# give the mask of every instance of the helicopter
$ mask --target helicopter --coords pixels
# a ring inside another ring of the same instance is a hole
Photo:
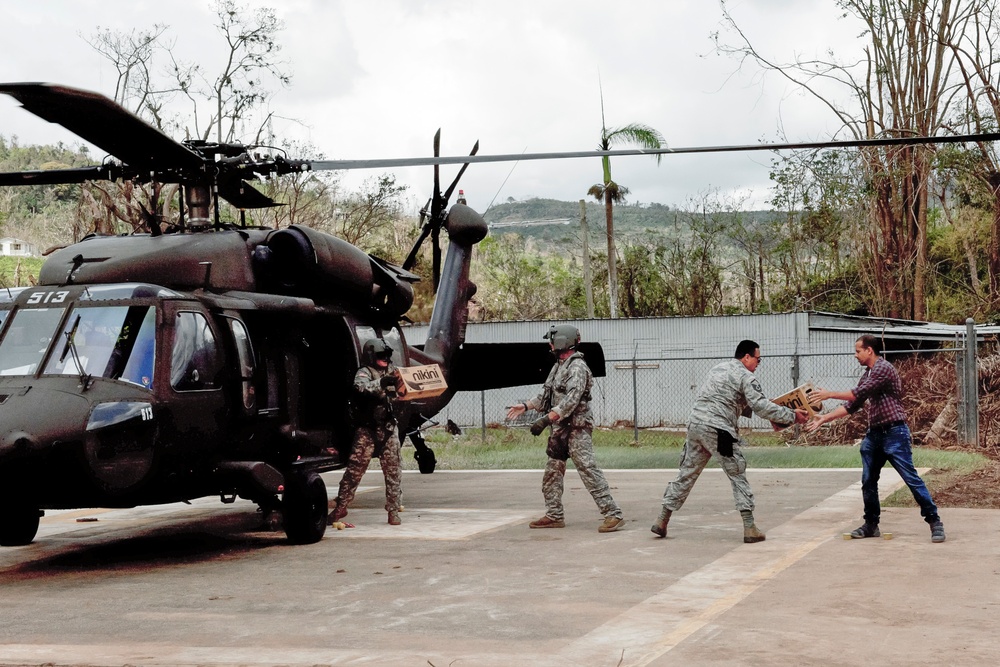
[[[266,512],[279,512],[288,541],[302,545],[320,540],[326,531],[327,491],[319,474],[345,466],[352,442],[347,411],[352,382],[366,340],[377,336],[390,345],[396,367],[439,364],[448,388],[443,394],[398,403],[401,434],[410,436],[421,473],[433,472],[436,460],[420,432],[458,391],[542,383],[551,364],[547,344],[464,345],[469,302],[477,288],[469,278],[472,247],[487,235],[487,224],[470,206],[447,203],[465,167],[443,193],[436,165],[433,196],[424,210],[422,231],[402,267],[390,264],[337,237],[298,224],[279,230],[220,223],[219,197],[242,209],[278,205],[249,182],[253,178],[325,168],[307,161],[258,157],[247,146],[175,141],[101,94],[48,83],[0,84],[0,93],[14,97],[27,111],[70,130],[117,158],[98,166],[0,174],[0,186],[72,183],[94,180],[176,183],[183,202],[179,223],[165,232],[151,222],[148,232],[117,236],[92,235],[48,254],[34,287],[0,288],[0,546],[18,546],[33,542],[45,510],[97,507],[127,508],[218,495],[223,503],[248,498]],[[432,237],[435,296],[428,339],[421,345],[409,345],[399,324],[413,301],[414,265],[422,241]],[[599,344],[584,345],[594,372],[603,375],[604,363]],[[442,267],[439,237],[444,229],[450,242]],[[487,375],[477,371],[489,360],[497,370]]]
[[[483,216],[464,204],[448,201],[468,165],[481,162],[979,141],[996,141],[1000,134],[892,138],[846,141],[478,156],[478,142],[468,156],[440,156],[440,131],[434,138],[434,157],[368,160],[301,160],[259,156],[253,146],[174,140],[101,94],[51,83],[0,83],[0,93],[15,98],[27,112],[64,127],[115,158],[90,167],[0,173],[0,186],[44,185],[103,180],[178,184],[179,218],[165,230],[150,220],[147,231],[119,236],[92,235],[49,254],[33,287],[0,288],[0,538],[0,547],[32,543],[45,510],[100,507],[125,508],[217,496],[226,504],[244,497],[268,513],[279,512],[287,539],[294,544],[316,543],[325,535],[328,497],[321,473],[344,467],[350,450],[349,393],[365,341],[375,336],[390,344],[396,367],[438,364],[448,387],[439,395],[400,402],[399,429],[412,440],[420,472],[433,473],[436,460],[420,432],[457,392],[542,384],[553,362],[546,342],[467,344],[468,305],[477,288],[469,276],[473,248],[488,232]],[[220,222],[220,198],[241,210],[279,205],[250,183],[255,179],[315,170],[363,169],[433,165],[434,192],[421,213],[421,233],[401,266],[393,265],[337,237],[301,225],[270,229]],[[413,302],[414,263],[426,238],[432,241],[432,272],[436,295],[425,343],[409,344],[400,325]],[[605,375],[604,354],[598,343],[579,344],[595,376]],[[441,192],[439,166],[462,165],[450,186]],[[442,230],[450,241],[443,263],[440,242]]]

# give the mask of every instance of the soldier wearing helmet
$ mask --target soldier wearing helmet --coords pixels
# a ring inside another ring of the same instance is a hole
[[[572,325],[553,325],[545,336],[557,360],[537,397],[510,407],[507,414],[507,419],[514,419],[529,410],[537,410],[545,413],[531,427],[532,434],[538,436],[548,427],[552,427],[546,451],[548,459],[543,478],[542,488],[547,514],[529,524],[531,528],[561,528],[565,526],[562,498],[567,459],[571,457],[584,483],[605,519],[598,529],[601,533],[617,531],[624,523],[622,511],[611,496],[609,486],[595,459],[592,442],[593,418],[590,405],[593,376],[581,353],[576,348],[580,340],[580,331]]]
[[[388,524],[400,525],[401,467],[400,446],[397,423],[393,407],[394,399],[405,394],[405,385],[399,382],[395,366],[391,363],[392,349],[382,338],[370,338],[362,345],[362,365],[355,374],[349,416],[355,429],[354,440],[348,464],[340,484],[339,493],[328,519],[331,524],[345,517],[361,480],[373,456],[379,457],[385,481],[386,503],[385,508],[388,513]]]

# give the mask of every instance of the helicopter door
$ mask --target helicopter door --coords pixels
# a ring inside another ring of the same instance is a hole
[[[197,457],[207,457],[230,436],[229,417],[231,410],[222,389],[224,353],[219,344],[219,338],[207,313],[179,303],[173,314],[165,313],[167,321],[172,320],[172,337],[169,362],[169,380],[172,394],[165,404],[171,415],[170,423],[176,428],[175,441],[178,454],[183,456],[185,451]],[[165,308],[171,308],[174,304],[166,302]]]

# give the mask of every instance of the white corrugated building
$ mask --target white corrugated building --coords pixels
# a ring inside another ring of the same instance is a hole
[[[760,345],[763,361],[756,373],[766,394],[775,397],[805,382],[831,389],[853,388],[862,370],[853,356],[855,339],[866,332],[885,336],[887,358],[892,359],[894,350],[941,350],[953,357],[955,347],[963,347],[966,327],[815,312],[750,315],[558,321],[579,327],[584,340],[601,343],[606,361],[606,377],[596,379],[592,404],[599,426],[636,422],[639,427],[677,426],[685,424],[696,392],[710,367],[732,356],[740,339],[753,339]],[[540,386],[478,392],[458,393],[440,417],[467,426],[503,422],[504,407],[538,393]],[[468,323],[467,341],[471,343],[514,342],[541,342],[552,321]],[[409,343],[418,345],[426,339],[427,325],[412,325],[403,329]],[[1000,326],[976,326],[978,338],[996,338]],[[746,423],[756,428],[769,428],[768,423],[756,418]]]

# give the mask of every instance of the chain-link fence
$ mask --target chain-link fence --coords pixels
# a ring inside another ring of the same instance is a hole
[[[668,354],[628,358],[607,358],[605,364],[605,376],[595,378],[591,404],[598,427],[633,428],[637,441],[641,441],[644,429],[684,429],[698,390],[711,368],[733,356],[691,354],[695,350],[673,350]],[[935,376],[925,378],[933,398],[911,407],[911,427],[927,432],[945,410],[954,410],[954,419],[947,415],[950,441],[973,443],[978,442],[977,423],[978,408],[977,381],[969,379],[968,368],[976,368],[975,347],[967,349],[964,337],[957,337],[954,343],[933,343],[937,349],[909,349],[885,350],[884,356],[897,367],[904,365],[937,370]],[[834,353],[789,353],[770,349],[765,341],[760,342],[763,359],[755,374],[765,394],[773,398],[807,382],[816,387],[838,391],[849,390],[856,385],[864,369],[856,360],[852,349]],[[523,426],[536,418],[533,412],[512,423],[506,421],[506,407],[541,394],[539,386],[458,393],[437,419],[448,419],[467,430],[503,426]],[[768,421],[755,417],[740,420],[741,426],[763,431],[772,429]],[[841,403],[832,400],[823,409],[828,410]]]

